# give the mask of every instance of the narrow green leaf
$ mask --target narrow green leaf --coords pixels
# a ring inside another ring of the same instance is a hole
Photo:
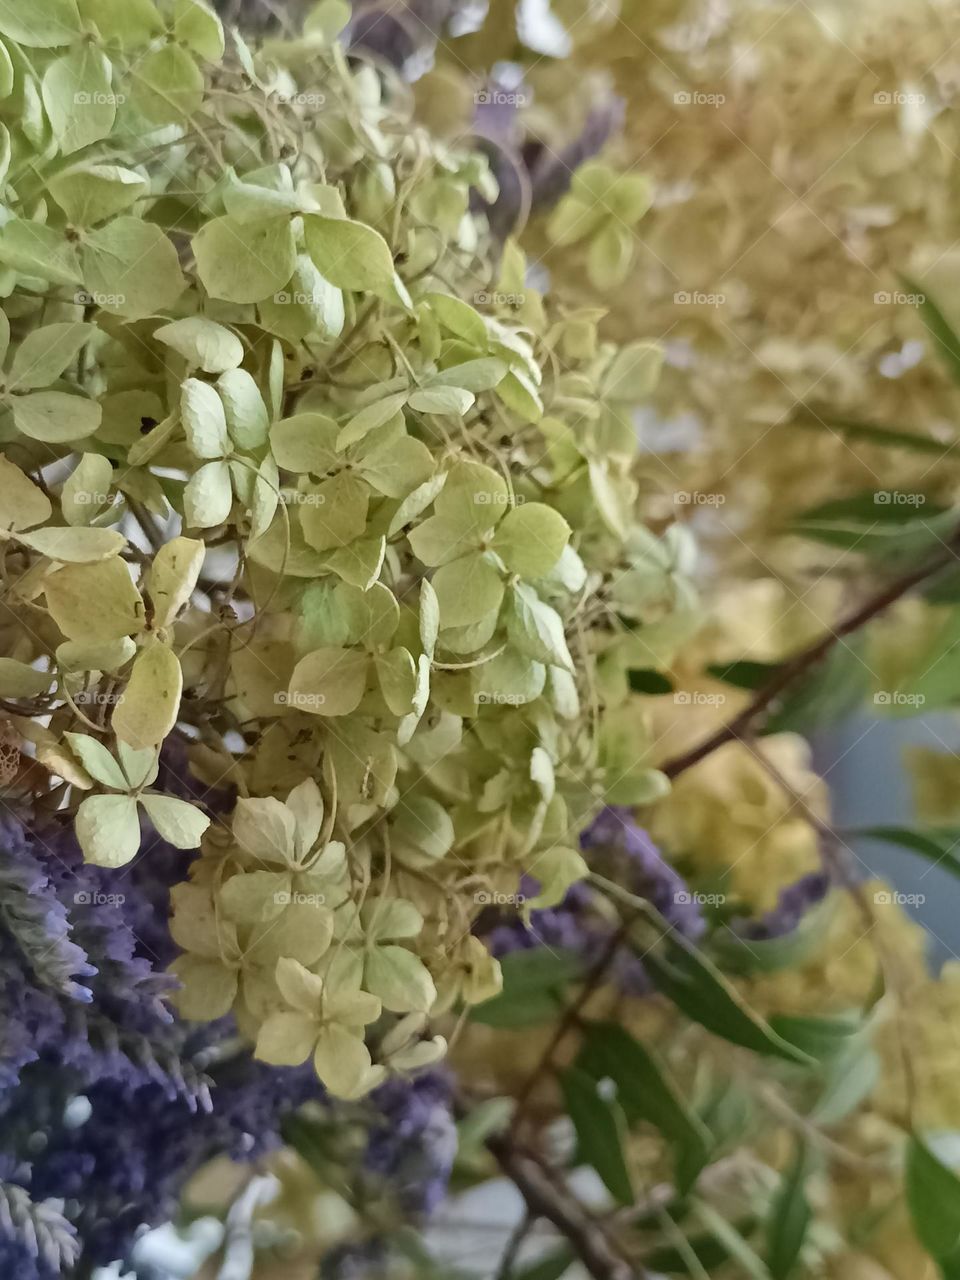
[[[805,1193],[805,1185],[809,1167],[808,1154],[804,1142],[800,1140],[792,1163],[782,1178],[781,1185],[772,1203],[766,1226],[767,1247],[766,1252],[767,1267],[773,1280],[786,1280],[795,1270],[812,1216],[810,1206]]]
[[[569,1115],[573,1123],[578,1138],[578,1158],[594,1168],[609,1191],[620,1204],[627,1206],[634,1204],[635,1195],[625,1157],[623,1146],[626,1127],[621,1107],[599,1095],[597,1083],[582,1071],[571,1068],[560,1073],[560,1082]]]

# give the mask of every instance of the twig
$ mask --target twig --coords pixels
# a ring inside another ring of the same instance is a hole
[[[519,1221],[507,1240],[496,1275],[496,1280],[510,1280],[522,1245],[536,1221],[534,1215],[528,1211]]]
[[[884,587],[825,634],[806,648],[784,662],[768,681],[755,694],[749,704],[734,717],[694,747],[659,766],[668,777],[676,777],[728,742],[743,739],[752,731],[774,702],[788,687],[824,659],[836,643],[859,629],[914,588],[947,567],[956,559],[960,534],[955,533],[940,554]]]
[[[639,1280],[644,1274],[616,1252],[601,1225],[594,1221],[576,1198],[564,1188],[556,1185],[545,1168],[532,1156],[520,1150],[504,1134],[488,1138],[486,1145],[503,1172],[516,1186],[523,1197],[531,1216],[549,1221],[562,1233],[593,1280]]]

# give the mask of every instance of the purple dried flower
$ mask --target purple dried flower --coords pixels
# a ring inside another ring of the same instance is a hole
[[[798,927],[806,913],[825,898],[831,886],[831,876],[825,872],[813,872],[805,875],[781,891],[776,906],[770,911],[757,919],[734,922],[735,932],[745,940],[761,941],[781,937],[792,932]]]

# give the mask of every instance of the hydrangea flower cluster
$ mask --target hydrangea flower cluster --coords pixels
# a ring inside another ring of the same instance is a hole
[[[128,14],[91,0],[52,0],[22,12],[0,7],[0,36],[12,52],[5,102],[9,157],[0,256],[7,301],[0,319],[7,440],[0,461],[0,519],[8,608],[0,683],[13,751],[33,758],[40,793],[56,790],[58,821],[70,816],[87,863],[116,870],[137,857],[145,819],[169,846],[202,852],[173,896],[181,1016],[209,1022],[230,1014],[265,1062],[294,1065],[310,1059],[330,1092],[352,1098],[443,1053],[427,1015],[496,993],[499,967],[470,932],[482,885],[511,885],[529,868],[558,895],[584,872],[576,837],[603,799],[639,804],[663,792],[642,719],[620,716],[637,618],[651,623],[644,643],[669,648],[693,621],[690,544],[653,534],[639,520],[632,409],[652,392],[662,359],[655,343],[601,344],[593,322],[552,309],[525,281],[525,258],[515,243],[495,248],[470,192],[494,200],[497,186],[479,152],[450,148],[408,122],[404,94],[366,65],[348,63],[336,36],[348,17],[338,0],[319,5],[300,38],[268,41],[259,57],[200,0],[138,3]],[[163,783],[158,754],[165,741],[182,741],[204,786],[230,785],[239,799],[222,821]]]

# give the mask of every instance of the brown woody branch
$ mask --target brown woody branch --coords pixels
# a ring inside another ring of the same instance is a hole
[[[676,777],[730,741],[739,741],[752,735],[767,716],[776,700],[788,689],[825,659],[836,644],[857,631],[908,593],[949,566],[957,557],[960,535],[958,530],[938,555],[883,587],[858,608],[852,611],[833,628],[806,648],[784,662],[738,714],[698,744],[661,765],[661,769],[670,778]]]
[[[556,1184],[540,1162],[519,1148],[507,1134],[488,1138],[486,1145],[503,1172],[520,1191],[531,1217],[547,1220],[563,1235],[593,1280],[641,1280],[644,1273],[616,1252],[601,1224],[594,1220],[575,1196],[564,1187]]]

